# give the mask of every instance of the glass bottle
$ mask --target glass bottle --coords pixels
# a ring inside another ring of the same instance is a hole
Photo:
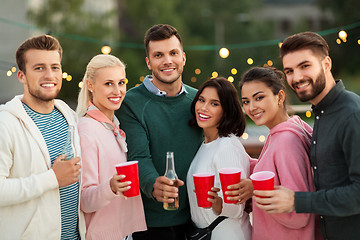
[[[172,180],[173,180],[174,184],[173,186],[178,187],[178,183],[177,181],[178,177],[175,171],[174,157],[174,153],[172,152],[167,152],[166,157],[166,170],[164,176]],[[176,197],[172,199],[174,199],[174,202],[170,203],[164,203],[163,206],[165,210],[177,210],[179,207],[179,201],[178,197]]]

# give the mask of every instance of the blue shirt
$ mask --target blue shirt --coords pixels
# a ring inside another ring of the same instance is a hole
[[[33,110],[23,102],[23,104],[26,112],[38,127],[46,143],[49,153],[51,164],[53,164],[55,159],[62,154],[66,154],[68,159],[73,157],[74,153],[72,148],[71,141],[67,141],[67,137],[71,137],[68,133],[69,126],[66,120],[59,110],[54,107],[51,113],[47,114],[42,114]],[[79,186],[79,182],[59,189],[60,195],[61,217],[61,239],[65,240],[76,239],[80,239],[78,228],[78,208]],[[45,225],[40,227],[46,227]]]
[[[143,82],[144,85],[148,91],[158,96],[167,96],[167,93],[164,91],[159,90],[153,83],[152,80],[152,75],[147,75]],[[183,92],[188,93],[183,84],[182,82],[182,87],[180,91],[176,96],[178,96],[183,93]]]

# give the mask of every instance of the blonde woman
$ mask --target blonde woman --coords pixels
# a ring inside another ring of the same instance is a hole
[[[119,121],[114,115],[114,111],[119,109],[126,94],[126,79],[125,66],[117,57],[110,55],[97,55],[89,61],[83,80],[83,86],[79,94],[78,101],[78,105],[76,110],[80,118],[78,125],[81,144],[83,163],[83,178],[81,192],[80,208],[85,214],[85,218],[87,230],[86,235],[86,239],[105,239],[109,240],[114,239],[127,239],[129,235],[136,231],[141,231],[146,230],[146,226],[141,197],[137,196],[128,199],[124,197],[123,192],[129,189],[129,182],[119,182],[125,176],[116,174],[115,165],[119,163],[127,161],[127,147],[125,141],[125,134],[119,127]]]

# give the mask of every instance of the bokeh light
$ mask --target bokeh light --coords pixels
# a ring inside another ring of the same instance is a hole
[[[226,48],[222,48],[219,50],[219,54],[221,58],[227,58],[229,55],[229,50]]]
[[[254,62],[252,58],[248,58],[247,61],[248,64],[251,65],[254,63]]]
[[[305,115],[306,113],[306,117],[310,118],[312,114],[311,111],[306,111]]]
[[[249,136],[248,133],[244,132],[242,136],[241,136],[244,140],[248,139]]]
[[[111,47],[107,45],[103,45],[105,46],[102,46],[101,51],[103,54],[109,54],[111,51]]]

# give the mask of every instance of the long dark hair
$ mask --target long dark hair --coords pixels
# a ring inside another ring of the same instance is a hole
[[[226,78],[222,77],[218,77],[216,78],[212,78],[204,82],[200,87],[191,105],[191,109],[192,117],[189,123],[190,125],[195,127],[199,127],[196,120],[195,111],[195,105],[204,89],[208,87],[212,87],[216,89],[218,94],[221,106],[223,110],[223,114],[218,127],[219,137],[226,137],[232,134],[240,137],[243,133],[245,129],[245,117],[243,112],[241,106],[238,94],[235,87]]]

